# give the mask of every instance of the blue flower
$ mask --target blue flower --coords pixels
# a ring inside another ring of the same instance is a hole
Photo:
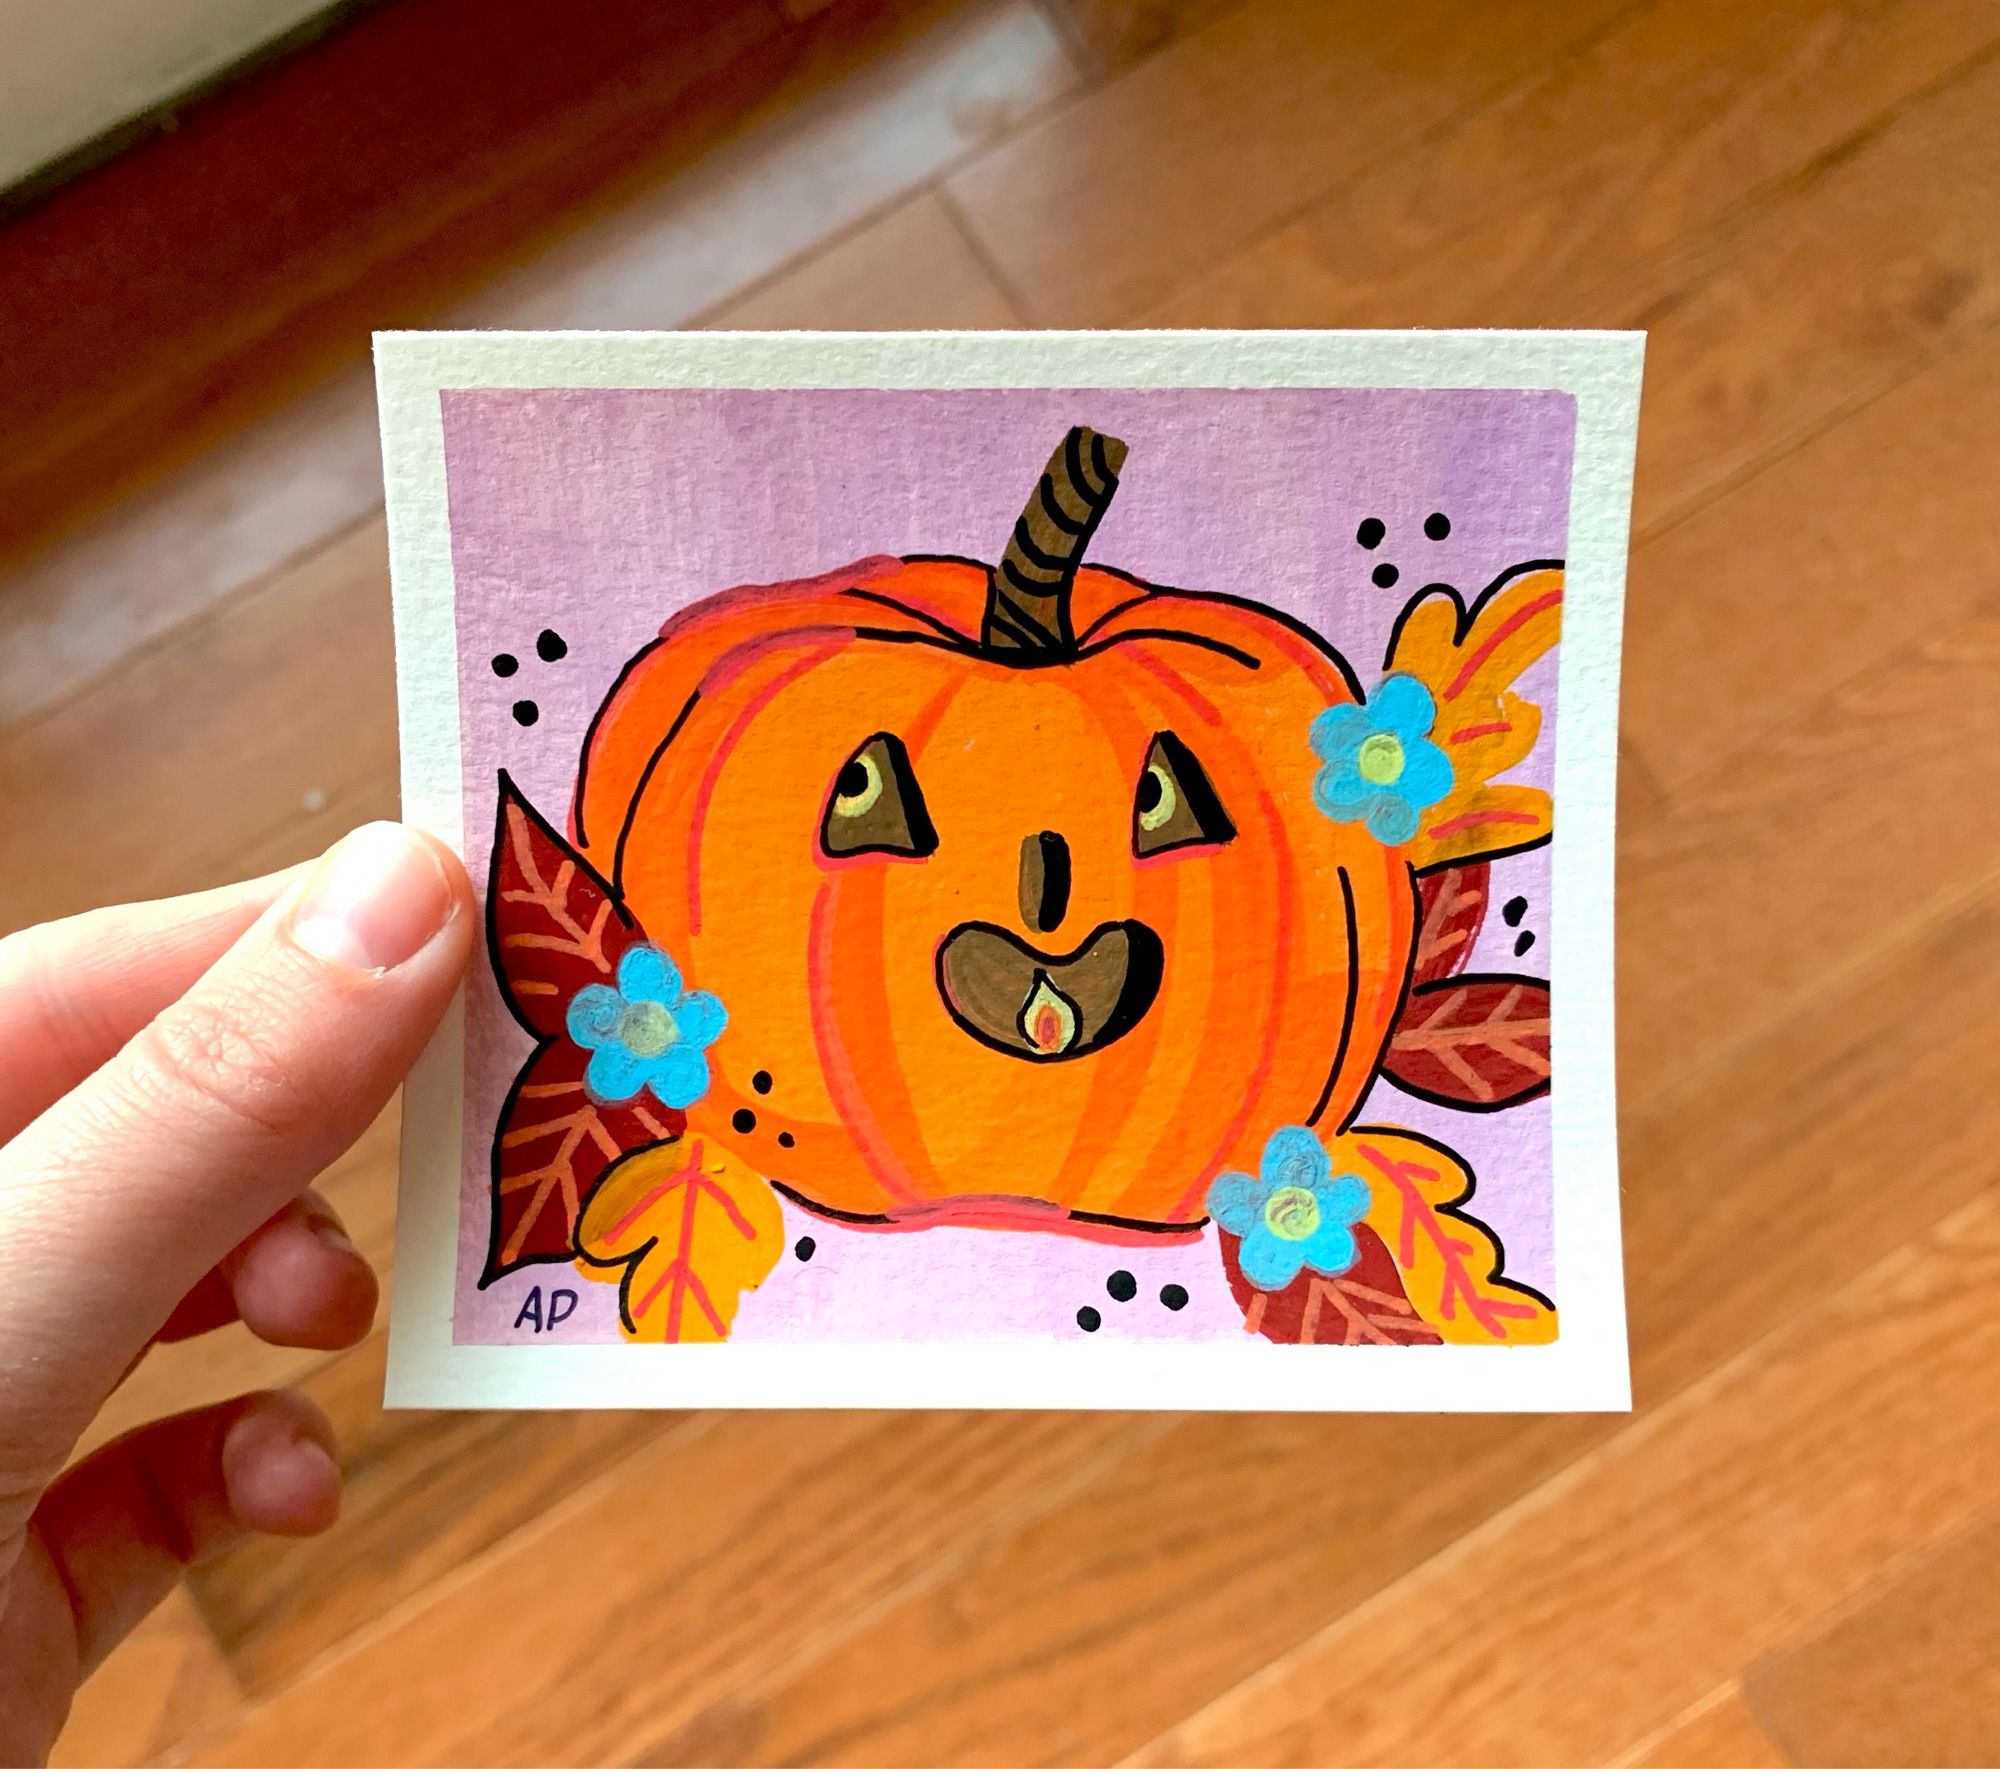
[[[1349,1270],[1359,1256],[1353,1228],[1368,1212],[1372,1196],[1367,1180],[1355,1174],[1334,1174],[1329,1156],[1315,1135],[1305,1127],[1293,1126],[1277,1130],[1265,1144],[1258,1178],[1236,1171],[1218,1175],[1207,1194],[1207,1210],[1221,1229],[1240,1238],[1237,1261],[1244,1279],[1259,1290],[1275,1292],[1287,1288],[1306,1267],[1330,1277]]]
[[[1310,727],[1310,747],[1324,762],[1312,782],[1313,801],[1323,814],[1337,822],[1364,822],[1370,834],[1389,847],[1402,845],[1417,836],[1424,810],[1445,798],[1453,787],[1453,771],[1446,755],[1429,737],[1437,710],[1430,691],[1415,677],[1400,672],[1386,677],[1366,704],[1339,704],[1322,710]]]
[[[592,1053],[585,1075],[587,1091],[606,1104],[624,1104],[648,1088],[666,1107],[683,1110],[705,1095],[711,1082],[706,1051],[727,1025],[727,1014],[718,997],[706,992],[684,992],[681,976],[672,959],[656,946],[640,942],[627,949],[618,965],[616,987],[594,983],[579,990],[570,1003],[566,1023],[570,1038]]]

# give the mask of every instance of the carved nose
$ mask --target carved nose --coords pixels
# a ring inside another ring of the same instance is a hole
[[[1067,912],[1071,885],[1071,854],[1066,840],[1059,833],[1044,831],[1024,838],[1021,847],[1019,882],[1019,903],[1023,920],[1030,929],[1045,934],[1057,929]]]

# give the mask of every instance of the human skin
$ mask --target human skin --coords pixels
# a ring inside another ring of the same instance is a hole
[[[44,1760],[81,1682],[193,1564],[249,1534],[314,1535],[336,1519],[341,1485],[332,1428],[309,1400],[293,1392],[256,1393],[145,1425],[66,1467],[88,1423],[150,1345],[194,1336],[237,1320],[271,1344],[336,1349],[358,1343],[373,1323],[377,1281],[311,1183],[383,1110],[446,1007],[471,953],[477,920],[462,866],[438,844],[392,824],[356,830],[313,865],[189,898],[103,910],[0,939],[0,1762]]]

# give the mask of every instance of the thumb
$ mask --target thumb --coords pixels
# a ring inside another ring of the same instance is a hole
[[[467,963],[475,919],[462,866],[443,846],[394,824],[356,830],[261,916],[182,998],[165,1009],[120,1052],[0,1151],[0,1327],[10,1351],[0,1375],[0,1443],[76,1431],[194,1283],[344,1150],[379,1113],[439,1019]]]

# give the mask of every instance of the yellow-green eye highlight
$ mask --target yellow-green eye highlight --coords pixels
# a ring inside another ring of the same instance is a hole
[[[846,818],[856,818],[864,815],[876,805],[883,791],[883,778],[879,764],[873,755],[861,754],[846,763],[839,774],[831,809],[834,815]]]
[[[1133,799],[1132,847],[1136,857],[1144,858],[1178,849],[1219,845],[1234,839],[1235,829],[1200,761],[1180,738],[1168,730],[1155,734],[1146,754]]]
[[[885,731],[868,739],[839,767],[826,802],[820,830],[821,850],[830,857],[839,858],[860,854],[883,854],[922,859],[935,851],[939,843],[905,745],[899,737]]]

